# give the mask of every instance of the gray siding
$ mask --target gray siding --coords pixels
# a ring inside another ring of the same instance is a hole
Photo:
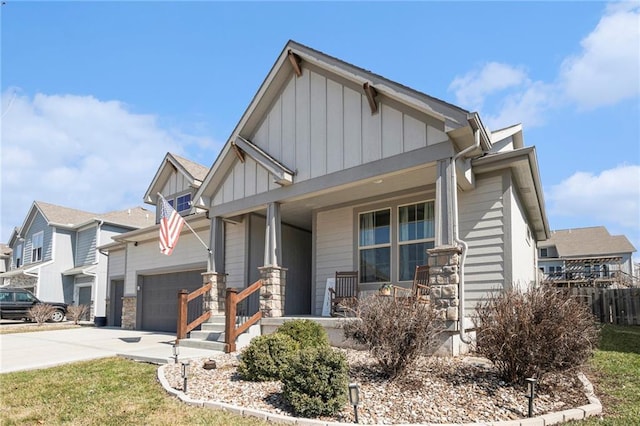
[[[225,271],[227,274],[227,287],[244,288],[246,284],[245,272],[246,268],[246,255],[247,251],[246,246],[246,219],[242,223],[236,224],[227,222],[224,224],[225,228]]]
[[[476,188],[472,191],[459,193],[460,238],[468,243],[469,249],[464,268],[465,282],[465,310],[467,315],[472,314],[477,303],[493,291],[503,288],[505,277],[504,273],[505,251],[505,227],[503,191],[501,174],[489,177],[482,177],[476,180]]]
[[[77,232],[77,241],[75,255],[75,266],[79,266],[91,264],[95,262],[97,227],[93,227]]]
[[[326,289],[326,278],[334,277],[337,270],[354,270],[353,226],[353,207],[348,207],[327,211],[317,212],[314,234],[315,256],[315,288],[312,315],[321,315]]]
[[[373,115],[361,88],[346,82],[328,79],[323,73],[311,67],[305,69],[301,77],[292,76],[272,105],[253,135],[244,135],[258,146],[291,170],[297,170],[293,181],[300,182],[421,148],[448,140],[444,131],[444,123],[410,109],[379,95],[379,111]],[[213,198],[214,206],[268,191],[279,187],[264,168],[248,158],[244,163],[236,162]]]
[[[52,259],[52,243],[53,229],[48,224],[44,217],[38,212],[31,223],[23,236],[25,237],[24,246],[24,255],[23,264],[26,265],[32,263],[32,239],[34,235],[43,230],[43,246],[42,261],[47,261]]]

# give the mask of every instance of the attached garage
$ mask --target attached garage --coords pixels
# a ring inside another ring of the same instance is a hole
[[[176,332],[177,324],[177,301],[178,293],[182,288],[192,292],[202,286],[202,274],[206,270],[195,270],[155,275],[140,276],[138,281],[140,288],[138,294],[138,322],[141,330],[172,332]]]

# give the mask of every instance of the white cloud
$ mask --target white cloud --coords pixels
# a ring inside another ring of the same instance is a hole
[[[473,70],[462,76],[455,77],[448,89],[454,91],[457,101],[471,109],[478,110],[482,108],[484,101],[487,96],[504,90],[508,88],[525,84],[528,80],[526,71],[522,68],[516,67],[506,64],[495,62],[490,62],[483,65],[480,70]]]
[[[505,96],[500,104],[499,111],[495,114],[488,113],[485,117],[485,121],[489,128],[494,129],[498,129],[518,123],[522,123],[528,128],[543,125],[545,122],[545,112],[556,102],[554,92],[554,87],[541,82],[533,82],[526,87]]]
[[[628,237],[633,240],[640,240],[640,165],[622,165],[615,168],[603,171],[599,175],[585,172],[578,172],[556,185],[552,186],[546,197],[549,203],[549,212],[559,216],[579,217],[584,221],[591,221],[595,224],[610,224],[612,228],[626,230]]]
[[[594,30],[581,41],[582,51],[565,59],[561,67],[560,79],[568,98],[577,103],[580,108],[590,109],[613,104],[640,94],[640,3],[636,2],[611,3]]]
[[[6,92],[2,96],[3,113],[2,124],[1,171],[2,198],[1,202],[2,238],[5,243],[13,226],[20,226],[34,199],[92,212],[100,213],[142,205],[142,197],[166,152],[173,152],[198,161],[191,153],[203,153],[209,166],[220,147],[208,138],[184,134],[179,131],[162,129],[155,115],[131,113],[124,103],[116,101],[103,101],[90,96],[36,94],[32,97]]]

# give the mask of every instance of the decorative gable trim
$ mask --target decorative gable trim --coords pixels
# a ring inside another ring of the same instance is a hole
[[[239,136],[232,143],[235,149],[239,149],[253,159],[272,174],[276,178],[275,182],[283,187],[293,183],[293,177],[295,173],[283,165],[253,143]]]

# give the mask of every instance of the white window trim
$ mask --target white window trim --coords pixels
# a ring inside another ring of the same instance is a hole
[[[395,279],[394,281],[400,283],[412,282],[413,277],[409,280],[400,281],[400,246],[402,245],[415,244],[425,242],[433,242],[435,248],[435,226],[436,222],[435,199],[428,199],[410,202],[396,205],[396,236],[397,240],[396,261],[395,263],[396,267],[394,273],[392,274]],[[400,241],[400,207],[415,205],[423,203],[428,203],[433,201],[434,205],[434,237],[421,239],[418,240]]]
[[[392,248],[393,234],[393,207],[382,207],[379,208],[358,212],[357,217],[357,258],[356,260],[358,273],[359,277],[361,273],[360,268],[360,261],[361,259],[360,254],[362,250],[366,250],[389,247],[389,254],[390,278],[393,278]],[[389,243],[360,246],[360,216],[365,214],[378,212],[386,210],[389,212]],[[385,283],[383,282],[367,282],[363,284],[372,284]]]
[[[44,231],[40,231],[32,235],[31,240],[31,263],[34,263],[42,261],[44,256]],[[34,243],[34,240],[39,236],[41,236],[41,240],[42,240],[41,244],[38,248]],[[39,258],[35,258],[35,255],[39,247],[40,251],[40,255]]]

